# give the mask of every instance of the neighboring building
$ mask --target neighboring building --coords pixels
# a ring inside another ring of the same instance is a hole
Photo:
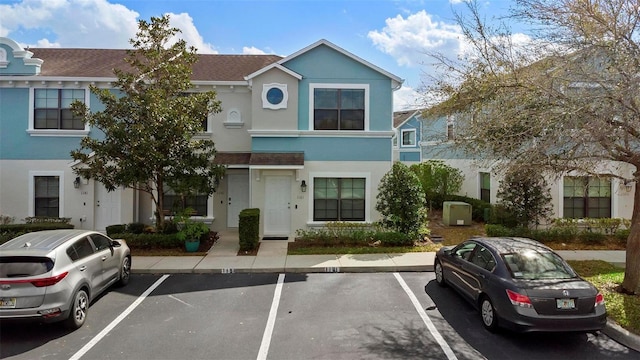
[[[409,165],[421,162],[422,156],[420,144],[422,135],[421,110],[408,110],[394,113],[393,120],[393,125],[395,132],[393,140],[393,161],[400,161]]]
[[[245,208],[261,208],[261,235],[290,237],[299,229],[335,221],[371,222],[379,218],[375,205],[378,183],[392,165],[392,126],[393,92],[401,86],[402,80],[325,40],[321,40],[287,57],[268,55],[200,55],[192,74],[193,92],[215,90],[224,110],[206,118],[206,131],[198,136],[214,139],[218,153],[214,162],[226,165],[228,170],[217,192],[210,197],[194,196],[187,202],[197,211],[197,217],[217,230],[238,227],[238,213]],[[104,108],[88,88],[90,84],[109,89],[115,79],[112,68],[123,67],[124,50],[96,49],[24,49],[10,39],[0,37],[0,213],[21,218],[39,215],[70,217],[77,228],[104,230],[107,225],[134,222],[153,223],[153,203],[146,194],[123,188],[109,193],[100,183],[76,177],[70,151],[78,148],[80,139],[85,136],[101,137],[100,133],[71,116],[68,106],[74,99],[84,101],[94,112]],[[165,203],[171,204],[173,195],[167,193]],[[413,142],[419,143],[419,132]]]
[[[553,211],[552,218],[631,218],[633,209],[634,183],[625,184],[621,180],[604,177],[590,177],[575,173],[562,175],[559,179],[547,178],[551,190]],[[447,164],[462,171],[465,178],[460,193],[462,195],[495,203],[499,200],[496,195],[503,177],[495,171],[497,161],[489,159],[473,159],[455,147],[455,131],[456,119],[455,115],[421,118],[423,128],[421,149],[422,148],[422,161],[435,160],[442,160]],[[603,162],[597,172],[602,174],[613,173],[630,176],[635,170],[631,165],[611,162]]]

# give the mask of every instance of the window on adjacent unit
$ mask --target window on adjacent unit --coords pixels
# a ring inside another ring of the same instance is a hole
[[[314,130],[365,130],[365,89],[350,89],[328,88],[313,88],[313,112]]]
[[[365,221],[365,190],[366,180],[363,178],[314,178],[314,192],[313,217],[314,221]]]
[[[563,184],[564,201],[563,214],[564,218],[611,218],[611,181],[609,178],[587,177],[565,177]]]
[[[85,126],[82,117],[73,115],[70,108],[72,103],[77,100],[84,103],[85,99],[85,90],[81,89],[34,89],[34,129],[49,129],[72,130],[84,130]]]
[[[34,176],[34,216],[59,217],[60,211],[60,176]]]
[[[195,194],[185,195],[177,194],[171,188],[165,192],[163,199],[163,208],[164,212],[170,214],[178,212],[185,209],[190,208],[194,210],[193,216],[207,216],[208,202],[208,196],[205,194]]]
[[[402,130],[402,145],[403,147],[410,146],[415,146],[416,144],[416,130],[414,129],[408,129],[406,130]]]
[[[480,199],[486,202],[490,202],[491,197],[490,186],[490,173],[485,172],[481,172],[480,175]]]

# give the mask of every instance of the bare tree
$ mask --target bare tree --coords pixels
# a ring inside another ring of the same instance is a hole
[[[456,19],[471,50],[456,60],[439,54],[430,54],[445,72],[431,77],[427,90],[445,100],[430,111],[440,114],[458,114],[456,145],[481,159],[499,159],[505,166],[530,168],[557,175],[575,174],[614,178],[625,184],[636,182],[631,230],[627,241],[626,268],[621,291],[640,295],[640,158],[640,0],[516,0],[510,17],[493,26],[484,20],[475,1],[469,1],[465,14],[456,14]],[[532,30],[527,44],[518,43],[510,30],[509,20],[527,22]]]

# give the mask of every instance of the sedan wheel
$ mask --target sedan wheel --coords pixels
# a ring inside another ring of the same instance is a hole
[[[85,321],[87,316],[89,303],[89,299],[88,295],[85,290],[79,290],[74,296],[69,316],[65,324],[69,328],[74,329],[78,329],[83,325]]]
[[[124,286],[128,284],[130,279],[131,271],[131,260],[129,256],[126,256],[123,260],[120,271],[120,278],[118,284],[120,286]]]
[[[498,323],[497,314],[489,298],[485,296],[482,300],[481,305],[481,315],[483,324],[486,329],[492,332],[496,330]]]
[[[443,268],[439,260],[436,260],[434,266],[435,275],[437,284],[443,287],[446,286],[446,282],[444,278],[443,269]]]

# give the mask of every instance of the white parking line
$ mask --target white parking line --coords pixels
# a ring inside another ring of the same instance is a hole
[[[121,322],[127,316],[153,291],[165,280],[170,276],[168,275],[164,275],[153,284],[141,295],[124,311],[106,327],[95,337],[88,343],[71,357],[70,360],[78,360],[84,355]]]
[[[438,331],[428,316],[420,303],[415,295],[400,275],[399,273],[394,273],[395,277],[401,286],[407,294],[425,324],[442,349],[449,360],[458,360],[455,354],[451,348]]]
[[[258,360],[266,360],[268,353],[275,323],[277,312],[279,305],[285,274],[279,274],[279,275],[274,295],[265,330],[263,336],[257,359]]]

